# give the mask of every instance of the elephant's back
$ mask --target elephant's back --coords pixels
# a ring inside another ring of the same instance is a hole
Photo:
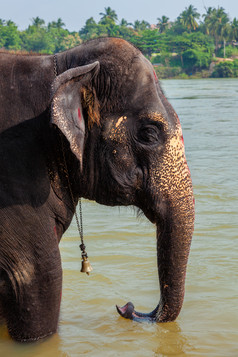
[[[0,53],[0,71],[1,75],[0,84],[0,132],[2,132],[25,121],[33,119],[43,113],[49,105],[50,101],[51,83],[53,79],[54,75],[50,56],[30,56],[13,54],[5,51]]]

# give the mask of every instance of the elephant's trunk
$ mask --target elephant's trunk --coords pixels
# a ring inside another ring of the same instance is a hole
[[[165,322],[172,321],[176,319],[182,307],[184,297],[184,293],[186,270],[189,253],[193,230],[193,216],[187,218],[189,222],[178,224],[166,224],[161,231],[161,226],[157,226],[157,257],[160,288],[160,300],[158,306],[150,314],[145,314],[135,311],[132,303],[127,304],[121,308],[117,307],[119,313],[124,317],[138,321]]]
[[[165,322],[175,320],[179,313],[183,304],[186,269],[194,225],[194,203],[191,179],[189,170],[185,158],[183,145],[180,139],[180,130],[178,130],[178,134],[169,141],[167,154],[163,158],[163,168],[162,173],[154,167],[150,171],[151,185],[157,192],[154,207],[154,219],[157,223],[157,257],[160,286],[160,300],[158,305],[155,310],[148,314],[143,314],[135,311],[132,303],[128,303],[123,308],[118,308],[118,312],[124,317],[139,321],[146,320],[157,322]]]
[[[156,315],[156,321],[161,322],[172,321],[176,319],[181,309],[183,303],[186,271],[189,253],[193,230],[193,217],[188,217],[190,222],[186,222],[178,224],[170,224],[169,226],[165,227],[163,232],[160,232],[159,227],[157,230],[157,256],[160,287],[161,296],[160,301]]]

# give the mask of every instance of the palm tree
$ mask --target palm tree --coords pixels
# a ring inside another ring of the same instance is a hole
[[[238,19],[234,18],[231,24],[230,39],[232,41],[238,41]]]
[[[55,22],[56,21],[53,21],[49,23],[48,24],[48,29],[53,28],[58,29],[56,30],[61,30],[65,25],[62,20],[61,18],[57,18],[59,19]]]
[[[146,29],[150,27],[150,24],[144,20],[141,21],[137,20],[135,21],[133,26],[135,31],[144,31]]]
[[[194,31],[198,28],[198,24],[196,20],[200,18],[200,14],[198,13],[196,8],[192,5],[191,4],[188,8],[184,8],[186,9],[180,14],[179,19],[182,25],[186,27],[190,33],[193,29]]]
[[[209,35],[210,34],[210,30],[211,26],[210,24],[214,15],[214,14],[216,10],[215,8],[209,7],[210,8],[206,9],[206,14],[201,15],[204,17],[205,32]]]
[[[7,26],[16,26],[14,22],[12,20],[8,20],[6,23]]]
[[[101,21],[101,22],[109,19],[113,21],[115,23],[118,19],[116,12],[109,7],[105,8],[104,7],[105,13],[100,13],[99,15],[103,16],[102,17],[100,21]]]
[[[224,55],[225,53],[225,47],[226,41],[229,37],[230,28],[229,19],[228,15],[225,12],[224,8],[220,7],[217,8],[217,9],[209,7],[206,14],[202,16],[204,16],[204,22],[206,30],[206,33],[209,34],[214,37],[215,43],[215,51],[217,52],[219,45],[220,41],[223,41],[224,49]]]
[[[120,24],[121,28],[122,27],[132,26],[132,23],[128,23],[127,20],[126,20],[123,18],[122,17]]]
[[[42,19],[40,19],[37,15],[37,17],[32,19],[32,24],[33,26],[38,28],[42,27],[45,23],[46,22]]]
[[[220,31],[220,35],[223,40],[223,47],[224,59],[226,56],[226,43],[229,38],[230,38],[231,26],[229,22],[229,21],[228,17],[224,16],[223,16],[221,20]]]
[[[87,20],[86,21],[85,25],[79,32],[80,37],[81,37],[85,40],[87,40],[92,38],[97,37],[98,33],[98,26],[93,17],[92,17]]]
[[[65,22],[64,24],[61,18],[57,18],[59,19],[55,22],[52,23],[54,23],[56,28],[59,29],[63,28],[65,26]]]
[[[165,16],[162,16],[162,18],[157,18],[158,22],[157,27],[158,28],[160,33],[162,33],[166,31],[169,25],[169,18]]]

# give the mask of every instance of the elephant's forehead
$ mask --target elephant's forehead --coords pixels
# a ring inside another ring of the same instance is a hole
[[[120,117],[119,118],[116,123],[116,125],[115,123],[116,128],[125,120],[128,118],[126,116],[122,116]]]
[[[112,118],[108,118],[107,123],[107,124],[103,133],[103,137],[106,139],[108,139],[115,142],[122,143],[126,141],[126,128],[125,124],[128,118],[126,117],[128,116],[119,116]]]

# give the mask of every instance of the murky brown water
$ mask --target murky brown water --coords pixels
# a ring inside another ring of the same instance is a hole
[[[5,327],[0,327],[0,357],[31,356],[37,357],[74,356],[144,356],[153,357],[166,356],[238,356],[238,182],[238,79],[230,80],[177,80],[163,81],[164,90],[178,113],[182,123],[187,157],[193,178],[196,202],[196,224],[189,262],[186,284],[186,295],[182,311],[176,322],[172,323],[156,325],[134,323],[119,317],[115,309],[115,304],[124,304],[131,299],[138,310],[149,311],[156,306],[159,298],[156,259],[154,227],[143,218],[137,219],[133,209],[105,207],[83,200],[84,229],[87,248],[94,271],[89,277],[80,272],[80,263],[79,238],[74,221],[61,243],[61,249],[64,272],[64,281],[60,321],[58,334],[42,343],[34,345],[19,345],[10,340]]]

